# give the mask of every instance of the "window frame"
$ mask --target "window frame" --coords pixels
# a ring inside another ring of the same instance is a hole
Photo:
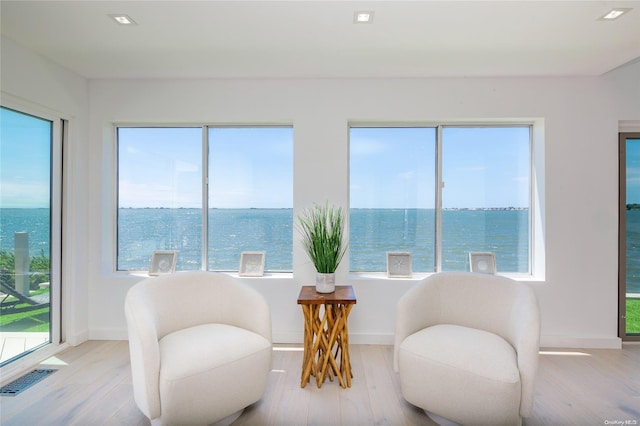
[[[295,218],[293,202],[295,173],[294,174],[295,162],[294,149],[295,149],[294,130],[294,126],[290,123],[283,124],[218,124],[214,125],[210,124],[203,126],[203,153],[206,149],[206,156],[203,154],[203,162],[207,162],[203,166],[203,174],[204,178],[202,186],[203,190],[203,213],[206,217],[203,226],[203,231],[207,237],[202,239],[204,245],[208,245],[203,251],[203,269],[208,271],[209,257],[209,248],[208,244],[209,228],[209,169],[210,164],[209,151],[209,136],[212,129],[289,129],[291,132],[291,205],[290,209],[293,216],[291,246],[291,269],[266,269],[267,261],[265,261],[265,266],[264,273],[275,274],[292,274],[293,270],[293,258],[295,234]],[[241,253],[239,253],[237,261],[238,269],[210,270],[211,271],[238,273],[240,268]]]
[[[628,333],[626,325],[627,305],[626,299],[627,283],[626,284],[627,275],[626,271],[627,265],[626,227],[627,223],[626,214],[626,206],[628,201],[626,196],[627,180],[627,158],[626,149],[627,140],[631,140],[640,139],[640,131],[620,131],[618,134],[618,151],[619,155],[618,159],[619,163],[618,174],[619,185],[618,210],[618,275],[618,336],[625,342],[636,342],[640,341],[640,333]]]
[[[56,112],[43,107],[26,103],[11,96],[3,93],[3,98],[0,106],[5,109],[51,122],[49,198],[50,202],[49,232],[50,236],[50,278],[49,341],[32,349],[25,351],[17,357],[10,359],[8,363],[2,365],[4,367],[32,353],[52,345],[59,345],[65,340],[64,336],[62,307],[63,273],[67,266],[64,259],[63,252],[64,236],[62,231],[65,218],[63,211],[65,176],[63,171],[65,158],[67,154],[65,148],[68,143],[69,127],[68,119]]]
[[[254,128],[258,129],[269,128],[287,128],[293,130],[294,126],[290,123],[264,124],[220,124],[192,123],[124,123],[113,123],[114,174],[114,199],[115,221],[113,225],[112,239],[113,243],[112,256],[112,272],[118,274],[132,275],[149,272],[147,269],[131,270],[118,269],[118,257],[119,245],[118,241],[119,207],[119,176],[120,172],[119,149],[119,128],[150,128],[159,129],[180,128],[201,129],[201,167],[202,171],[201,180],[201,207],[202,211],[201,224],[200,270],[207,271],[237,273],[237,270],[232,269],[208,270],[208,263],[209,248],[208,244],[209,232],[209,135],[211,129],[219,129]],[[292,270],[264,270],[271,274],[291,274]],[[293,238],[291,244],[292,264],[293,268]],[[292,151],[295,143],[292,139]],[[292,181],[292,197],[294,182]],[[241,261],[238,257],[238,266]],[[292,172],[294,168],[292,163]]]
[[[413,128],[417,127],[432,128],[436,129],[435,160],[435,185],[434,264],[434,272],[417,271],[413,272],[414,277],[419,278],[436,273],[442,272],[442,204],[444,184],[443,179],[443,128],[511,128],[520,127],[529,129],[529,167],[528,171],[529,185],[528,198],[529,202],[528,213],[528,270],[524,272],[497,272],[499,274],[519,279],[544,279],[544,250],[539,246],[540,230],[544,225],[544,215],[542,210],[544,203],[544,173],[536,170],[536,159],[544,156],[542,140],[538,137],[543,123],[539,120],[452,122],[448,121],[438,122],[380,122],[354,121],[348,123],[348,137],[350,146],[351,128]],[[378,276],[387,275],[383,272],[349,271],[349,274],[356,276]],[[349,165],[351,160],[349,149]],[[536,180],[539,176],[541,183]],[[540,202],[536,203],[537,198]]]

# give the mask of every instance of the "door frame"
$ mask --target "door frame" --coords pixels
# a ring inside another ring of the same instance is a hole
[[[63,160],[65,140],[68,132],[68,122],[57,112],[39,105],[35,105],[7,94],[3,92],[1,107],[29,116],[51,122],[50,163],[51,164],[49,198],[50,196],[50,217],[49,221],[50,229],[50,279],[49,296],[50,300],[49,321],[49,341],[34,348],[25,351],[21,354],[5,362],[2,368],[2,375],[11,376],[15,370],[19,369],[30,359],[32,354],[40,353],[45,354],[56,352],[63,341],[62,332],[62,215],[63,205]]]
[[[618,256],[619,262],[618,271],[618,336],[624,341],[640,341],[640,334],[627,335],[626,330],[626,143],[628,139],[640,139],[640,132],[619,132],[619,233],[619,247]]]

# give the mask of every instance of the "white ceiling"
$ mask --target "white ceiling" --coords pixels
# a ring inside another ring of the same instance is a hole
[[[640,1],[361,1],[240,1],[22,1],[1,0],[1,34],[87,78],[277,78],[499,76],[589,76],[600,75],[640,57]],[[615,21],[608,22],[597,19],[614,6],[634,9]],[[354,11],[370,10],[375,12],[373,24],[353,24]],[[107,15],[116,13],[129,14],[139,25],[127,27],[116,24]]]

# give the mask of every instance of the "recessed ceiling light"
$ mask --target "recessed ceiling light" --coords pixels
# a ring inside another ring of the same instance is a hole
[[[597,19],[600,20],[613,20],[617,19],[624,14],[633,9],[630,8],[614,8],[599,18]]]
[[[131,18],[128,15],[124,14],[111,14],[107,16],[109,16],[119,24],[122,25],[137,25],[137,23]]]
[[[374,13],[373,11],[357,11],[355,12],[354,13],[354,18],[353,22],[356,23],[372,23],[373,19]]]

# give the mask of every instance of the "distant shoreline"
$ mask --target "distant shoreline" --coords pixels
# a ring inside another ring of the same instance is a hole
[[[444,211],[523,211],[530,210],[526,207],[451,207],[441,209]],[[118,210],[200,210],[200,207],[119,207]],[[210,207],[209,210],[294,210],[290,207],[238,207],[226,208]],[[400,210],[436,210],[433,208],[422,208],[410,207],[412,208],[396,207],[365,208],[359,207],[352,207],[351,210],[391,210],[395,211]],[[36,207],[0,207],[0,211],[3,210],[49,210],[48,208]],[[640,210],[640,204],[627,205],[627,210]]]
[[[451,207],[441,209],[444,211],[527,211],[528,207]],[[224,208],[210,207],[209,210],[291,210],[291,207],[285,207],[281,208],[277,207],[244,207]],[[150,209],[164,210],[179,209],[201,209],[198,207],[120,207],[119,210]],[[369,208],[353,207],[354,210],[413,210],[435,210],[432,208],[409,208],[399,207],[377,208]],[[0,210],[49,210],[49,207],[0,207]],[[640,203],[626,204],[626,210],[631,211],[640,210]]]
[[[529,209],[525,207],[513,207],[457,207],[443,208],[442,211],[525,211]],[[238,207],[226,208],[210,207],[209,210],[292,210],[291,207],[280,208],[274,207],[267,207],[263,208],[259,207]],[[120,207],[119,210],[149,210],[153,209],[158,210],[169,210],[176,209],[180,210],[195,209],[199,210],[201,208],[193,207]],[[382,207],[370,208],[352,207],[351,210],[422,210],[436,210],[433,208],[417,208],[413,207],[409,208],[399,207]]]

